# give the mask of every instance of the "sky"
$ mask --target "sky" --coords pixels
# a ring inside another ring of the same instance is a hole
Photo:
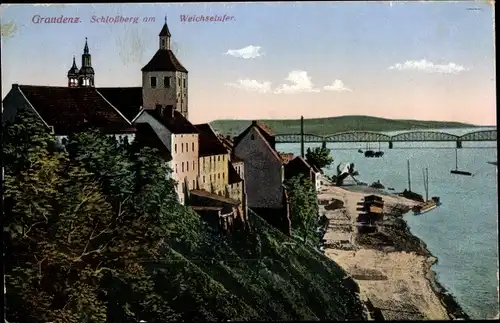
[[[167,15],[174,53],[189,72],[189,117],[194,124],[219,119],[239,119],[310,118],[349,115],[368,115],[386,118],[455,121],[484,125],[496,125],[496,100],[493,7],[487,2],[437,2],[423,1],[401,2],[354,2],[227,3],[62,5],[2,5],[0,14],[2,26],[2,99],[15,84],[67,86],[67,75],[74,54],[79,67],[86,36],[92,56],[96,87],[141,86],[141,69],[159,48],[158,36]],[[138,17],[137,23],[101,23],[94,19],[108,16]],[[182,16],[226,16],[226,21],[182,21]],[[79,17],[79,23],[43,23],[43,17]]]

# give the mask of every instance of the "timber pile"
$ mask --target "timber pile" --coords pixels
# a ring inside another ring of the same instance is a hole
[[[384,214],[383,213],[384,206],[384,202],[382,198],[376,195],[370,195],[365,197],[358,205],[358,209],[359,213],[357,220],[358,233],[362,234],[367,233],[372,233],[378,231],[377,224],[383,221]]]

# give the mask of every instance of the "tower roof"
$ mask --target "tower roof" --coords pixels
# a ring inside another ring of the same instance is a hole
[[[175,72],[176,71],[181,72],[188,73],[187,69],[183,66],[172,51],[167,49],[159,49],[150,61],[143,67],[141,71],[171,71]]]
[[[167,22],[167,18],[165,15],[165,22],[162,29],[161,30],[159,36],[164,36],[171,37],[171,34],[168,27]]]
[[[75,56],[73,56],[73,62],[72,66],[68,72],[68,77],[71,76],[77,76],[79,72],[79,70],[76,65],[75,58]]]

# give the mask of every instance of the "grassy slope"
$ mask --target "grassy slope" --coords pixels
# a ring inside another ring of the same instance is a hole
[[[173,266],[163,272],[164,290],[171,290],[170,295],[177,295],[170,303],[183,320],[363,320],[362,314],[363,308],[357,295],[347,287],[344,278],[346,274],[337,264],[310,248],[302,246],[286,237],[257,216],[252,216],[253,228],[252,233],[238,233],[226,239],[209,234],[203,245],[193,252],[188,251],[178,246],[171,249],[171,259],[176,259]]]
[[[304,119],[304,127],[305,133],[324,135],[347,131],[392,131],[433,128],[450,128],[473,127],[475,125],[455,122],[429,121],[409,120],[396,120],[365,116],[341,116],[337,117],[312,119]],[[240,133],[250,124],[251,120],[217,120],[210,123],[214,129],[224,134],[236,135]],[[287,133],[300,133],[300,119],[295,120],[260,120],[271,128],[276,134]]]

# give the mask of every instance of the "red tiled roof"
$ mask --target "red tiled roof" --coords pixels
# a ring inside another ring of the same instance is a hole
[[[19,85],[19,89],[45,122],[54,127],[55,133],[59,135],[65,135],[87,126],[95,127],[106,133],[124,133],[135,132],[134,127],[109,103],[97,92],[95,88],[76,88],[44,86]]]
[[[231,162],[228,162],[228,178],[229,184],[233,184],[241,182],[242,180],[241,178],[235,169]]]
[[[155,54],[151,60],[140,70],[143,71],[177,71],[187,73],[189,72],[186,69],[180,62],[176,57],[174,53],[170,50],[164,49],[159,49]]]
[[[145,110],[145,113],[149,114],[168,129],[170,131],[175,134],[194,134],[199,133],[198,129],[190,122],[179,112],[175,109],[172,113],[172,109],[168,108],[164,108],[162,116],[158,110]]]
[[[147,123],[136,123],[135,126],[136,130],[135,140],[143,146],[147,146],[148,147],[157,149],[163,158],[167,161],[171,161],[172,159],[171,153],[158,136],[151,126]]]
[[[293,153],[284,153],[278,152],[279,155],[283,163],[286,164],[294,158]]]
[[[270,136],[275,136],[275,133],[271,130],[269,126],[259,121],[256,121],[256,125],[266,134]]]
[[[138,114],[143,104],[143,98],[142,87],[131,87],[123,88],[117,87],[115,88],[96,88],[97,91],[126,117],[130,122]]]
[[[210,125],[208,123],[195,125],[199,132],[199,156],[210,156],[217,155],[228,154],[227,150],[219,140],[216,134],[210,126]]]

